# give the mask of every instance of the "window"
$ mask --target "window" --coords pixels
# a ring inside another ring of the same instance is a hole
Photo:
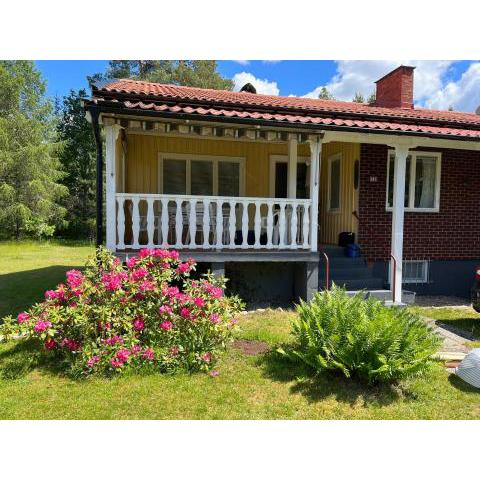
[[[428,282],[429,266],[429,262],[426,260],[404,260],[402,263],[402,284],[426,283]],[[389,279],[390,277],[390,272],[391,264],[389,264]]]
[[[406,166],[405,195],[404,206],[407,211],[439,211],[440,178],[441,158],[440,153],[431,153],[413,152],[407,158]],[[394,152],[389,152],[387,171],[388,178],[387,183],[387,209],[391,209],[393,204],[394,174]]]
[[[288,192],[288,157],[285,155],[270,155],[270,196],[274,198],[287,198]],[[306,162],[309,157],[297,156],[296,199],[308,199],[310,194],[309,189],[309,168]]]
[[[243,195],[244,189],[244,158],[236,157],[222,157],[199,155],[171,154],[159,154],[159,193],[171,194],[209,196],[218,195],[232,197]]]
[[[341,185],[341,154],[337,154],[328,158],[328,211],[340,211]]]

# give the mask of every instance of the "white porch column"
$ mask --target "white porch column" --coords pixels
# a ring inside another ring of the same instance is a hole
[[[406,168],[406,161],[409,151],[409,147],[404,145],[394,145],[395,150],[394,173],[393,205],[392,216],[392,229],[391,254],[396,258],[396,269],[394,269],[394,263],[392,258],[390,271],[391,273],[390,285],[392,289],[395,281],[396,291],[395,289],[394,303],[401,303],[402,299],[402,272],[403,250],[404,209],[405,188]]]
[[[310,229],[311,233],[310,237],[311,247],[311,251],[316,252],[318,249],[317,233],[318,235],[318,214],[319,192],[319,183],[321,163],[322,143],[319,139],[309,140],[310,146],[310,197],[311,201],[310,218]]]
[[[116,246],[116,189],[116,141],[121,129],[120,125],[112,124],[114,125],[105,125],[106,149],[105,148],[106,168],[106,247],[115,252]]]
[[[297,149],[298,143],[296,134],[290,134],[289,138],[288,149],[288,172],[287,179],[288,177],[287,190],[287,197],[295,199],[296,198],[297,178],[297,163],[298,151]]]

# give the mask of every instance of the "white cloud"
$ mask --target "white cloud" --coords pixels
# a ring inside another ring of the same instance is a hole
[[[361,92],[366,97],[375,90],[374,82],[390,71],[402,64],[415,66],[414,81],[414,92],[416,105],[429,105],[433,98],[437,98],[440,92],[444,89],[443,80],[453,63],[452,61],[427,61],[397,60],[395,61],[337,61],[337,73],[326,85],[322,85],[305,95],[306,97],[317,98],[320,90],[324,86],[339,100],[351,100],[356,92]]]
[[[246,83],[250,83],[257,89],[257,93],[271,95],[279,95],[279,89],[276,82],[265,79],[259,79],[250,73],[246,72],[242,72],[234,75],[233,79],[234,85],[234,91],[239,91]]]
[[[467,70],[463,73],[458,81],[448,83],[431,95],[425,102],[425,107],[436,109],[446,109],[452,106],[454,110],[472,112],[476,110],[480,105],[480,61],[470,64]]]
[[[237,63],[243,66],[249,65],[250,63],[250,61],[248,60],[233,60],[233,62]]]

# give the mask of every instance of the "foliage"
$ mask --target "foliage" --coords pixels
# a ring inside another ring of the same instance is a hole
[[[328,90],[325,86],[323,86],[318,96],[319,99],[328,100],[335,100],[335,98]]]
[[[150,81],[154,82],[196,87],[229,90],[233,89],[233,83],[230,79],[222,77],[217,68],[217,62],[212,60],[115,60],[110,62],[106,75],[107,78],[132,78]]]
[[[370,104],[374,104],[376,101],[376,93],[374,92],[372,92],[367,99],[367,103]]]
[[[360,92],[356,92],[352,100],[352,102],[359,103],[365,103],[365,99],[362,93]]]
[[[71,90],[69,94],[64,97],[58,113],[59,119],[57,130],[59,137],[64,143],[64,147],[60,155],[60,161],[66,174],[62,182],[69,190],[69,196],[65,198],[64,205],[67,211],[67,222],[66,227],[61,233],[67,236],[77,238],[93,238],[95,230],[96,197],[95,193],[96,169],[96,149],[92,129],[85,117],[85,112],[79,99],[86,96],[86,91],[82,89],[78,91]]]
[[[298,308],[299,318],[292,323],[292,333],[296,341],[295,346],[280,351],[290,358],[300,360],[319,372],[325,370],[340,370],[347,377],[355,375],[370,382],[385,381],[391,382],[407,377],[423,374],[430,368],[433,361],[432,356],[441,344],[439,338],[422,319],[406,310],[386,307],[376,299],[363,299],[362,292],[350,298],[344,289],[334,286],[331,291],[316,294],[310,303],[301,302]]]
[[[56,289],[45,292],[45,301],[19,314],[16,320],[10,316],[5,318],[0,333],[7,339],[17,335],[40,339],[45,349],[63,361],[75,374],[108,373],[145,369],[161,371],[171,371],[179,369],[208,371],[214,364],[220,352],[231,338],[235,323],[234,316],[242,306],[238,298],[223,296],[224,281],[207,275],[198,280],[191,279],[190,274],[195,268],[194,261],[180,262],[178,252],[159,249],[142,249],[137,257],[131,257],[125,266],[107,250],[100,248],[88,262],[84,273],[78,270],[68,270],[66,283],[58,285]]]
[[[67,189],[59,184],[62,174],[58,158],[60,146],[55,136],[54,122],[52,104],[45,97],[45,83],[31,61],[0,61],[0,231],[3,238],[26,236],[43,237],[52,235],[56,227],[61,226],[66,210],[58,203],[67,193]]]

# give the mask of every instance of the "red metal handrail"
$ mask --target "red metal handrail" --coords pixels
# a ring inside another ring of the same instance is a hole
[[[390,256],[393,261],[393,269],[391,272],[391,277],[392,297],[392,303],[396,302],[395,301],[396,285],[396,271],[397,261],[394,255],[390,253]]]
[[[325,280],[325,290],[329,291],[329,282],[330,264],[328,255],[324,252],[322,252],[325,260],[326,265]]]

